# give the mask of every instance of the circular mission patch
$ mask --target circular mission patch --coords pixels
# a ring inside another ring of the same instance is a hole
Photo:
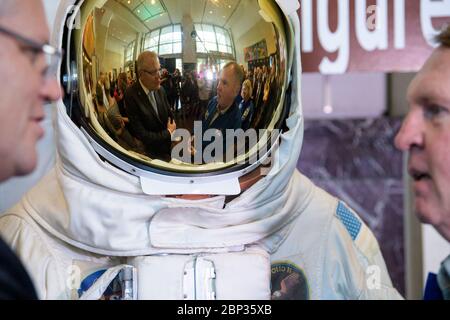
[[[310,296],[309,291],[309,287],[306,276],[301,268],[290,262],[277,262],[271,265],[271,272],[272,300],[309,300]]]

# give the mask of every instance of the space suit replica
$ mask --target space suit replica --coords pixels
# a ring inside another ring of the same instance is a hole
[[[134,166],[114,148],[116,157],[108,157],[108,137],[94,139],[89,127],[77,124],[67,106],[74,92],[83,93],[87,86],[72,86],[65,100],[57,103],[54,122],[57,144],[57,159],[54,168],[19,203],[0,218],[0,235],[15,249],[32,277],[40,298],[45,299],[395,299],[402,298],[392,285],[377,240],[357,214],[343,202],[317,187],[296,169],[303,139],[303,122],[300,92],[300,29],[297,0],[260,1],[261,11],[276,7],[285,21],[286,44],[285,61],[278,59],[280,69],[285,68],[286,83],[292,79],[290,91],[283,82],[283,93],[290,102],[284,121],[286,127],[280,135],[277,146],[271,150],[273,165],[268,173],[244,192],[233,191],[237,178],[255,169],[247,167],[236,174],[229,170],[222,174],[196,176],[195,172],[185,175],[167,174],[162,168],[143,174],[146,168],[141,162]],[[77,49],[64,47],[71,41],[78,41],[75,35],[71,40],[67,33],[68,8],[75,1],[62,1],[54,27],[53,40],[69,54]],[[168,190],[177,194],[210,194],[214,196],[199,201],[168,196]],[[62,75],[72,65],[64,60],[58,77],[71,80],[71,75]],[[240,195],[228,201],[230,194]],[[82,14],[81,24],[88,19]]]

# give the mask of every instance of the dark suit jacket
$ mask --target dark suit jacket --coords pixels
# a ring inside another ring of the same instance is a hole
[[[37,296],[31,280],[22,264],[4,241],[0,237],[0,300],[36,300]]]
[[[125,104],[129,119],[129,124],[132,129],[133,134],[144,143],[147,152],[150,157],[154,159],[158,159],[166,161],[170,161],[171,157],[171,137],[167,127],[168,118],[174,119],[172,112],[170,110],[166,94],[162,87],[154,93],[158,110],[158,116],[155,112],[146,94],[139,81],[137,81],[125,92]]]

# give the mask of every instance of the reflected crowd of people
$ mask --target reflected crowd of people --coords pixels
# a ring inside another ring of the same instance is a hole
[[[226,92],[226,86],[221,81],[225,83],[227,79],[221,79],[221,74],[225,71],[208,65],[201,65],[198,72],[194,70],[184,70],[174,69],[172,73],[166,68],[161,68],[156,75],[159,79],[161,90],[168,105],[168,116],[174,123],[176,128],[186,129],[193,134],[194,121],[202,121],[204,130],[212,127],[220,130],[231,129],[262,129],[267,127],[273,116],[280,93],[281,75],[277,73],[277,67],[276,63],[255,66],[247,69],[243,65],[233,64],[241,70],[234,71],[235,75],[240,74],[236,91]],[[96,86],[94,101],[98,120],[109,136],[125,149],[146,155],[152,156],[144,137],[138,133],[133,118],[129,116],[129,107],[125,101],[125,97],[130,90],[140,79],[139,74],[129,71],[117,74],[100,72]],[[218,89],[223,91],[222,96],[229,95],[235,98],[233,104],[236,108],[226,121],[221,119],[228,108],[220,109],[220,93]],[[163,160],[170,160],[166,156]]]

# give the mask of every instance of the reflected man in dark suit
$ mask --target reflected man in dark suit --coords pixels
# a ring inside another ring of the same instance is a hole
[[[165,161],[171,161],[171,136],[176,129],[176,124],[172,113],[170,109],[166,94],[164,90],[161,86],[161,80],[160,75],[161,69],[159,60],[157,54],[153,52],[145,51],[138,56],[137,67],[138,81],[131,86],[125,93],[125,105],[127,110],[132,131],[138,139],[142,141],[149,156],[154,159],[159,159]]]

